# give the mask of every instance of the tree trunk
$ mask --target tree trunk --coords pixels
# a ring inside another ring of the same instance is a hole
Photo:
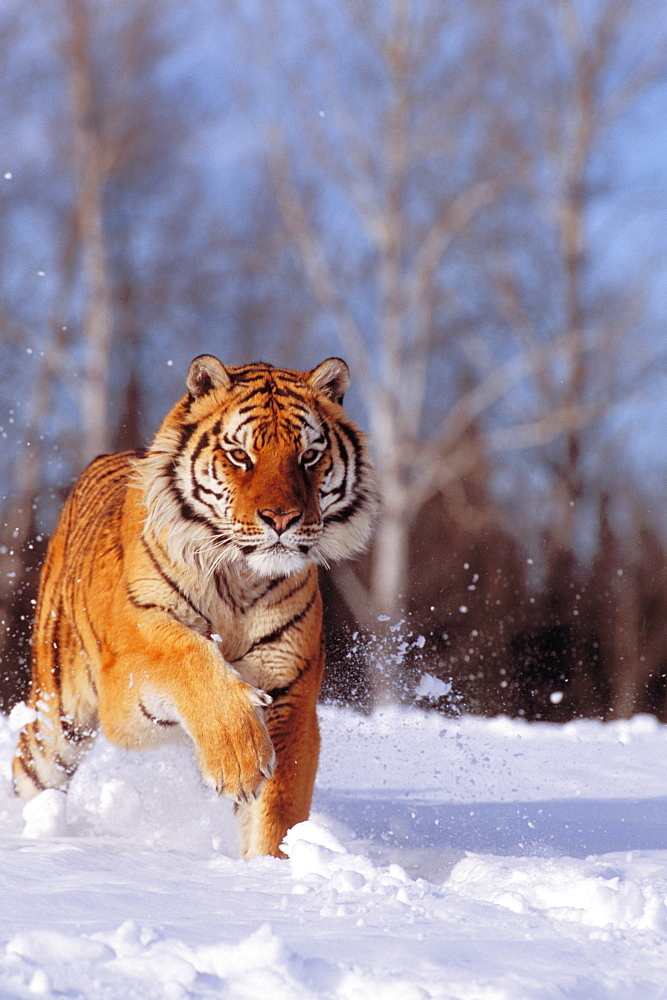
[[[373,543],[369,601],[375,618],[369,660],[369,678],[373,704],[377,705],[395,702],[400,694],[403,668],[403,657],[400,631],[395,628],[404,617],[408,578],[409,533],[410,521],[406,504],[406,493],[394,479],[380,476],[380,484],[383,494],[384,508],[377,525]]]
[[[77,0],[69,0],[68,11],[70,34],[67,56],[71,110],[74,128],[73,147],[77,177],[77,202],[76,209],[86,300],[83,329],[86,351],[81,398],[82,431],[81,448],[81,465],[98,455],[110,449],[109,408],[109,364],[112,336],[111,289],[104,235],[103,196],[107,174],[102,137],[99,133],[99,110],[96,105],[90,56],[90,11],[88,5]]]
[[[378,524],[374,539],[371,582],[371,597],[373,608],[376,614],[385,616],[395,622],[402,617],[406,591],[408,560],[408,540],[409,528],[407,516],[401,509],[385,511]]]

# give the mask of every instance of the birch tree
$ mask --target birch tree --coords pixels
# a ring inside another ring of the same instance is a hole
[[[536,155],[532,164],[532,231],[525,216],[520,243],[496,245],[484,264],[501,318],[524,344],[534,344],[544,337],[548,322],[554,335],[570,345],[560,365],[541,364],[533,383],[534,405],[545,410],[589,410],[602,417],[638,384],[652,364],[650,347],[638,331],[651,325],[650,304],[653,268],[647,247],[628,245],[621,268],[610,274],[608,249],[623,240],[618,225],[635,217],[647,191],[613,175],[623,161],[633,118],[667,80],[667,29],[656,5],[641,4],[635,0],[605,0],[587,7],[572,0],[559,0],[531,11],[525,23],[535,60],[527,121],[535,139]],[[549,484],[544,522],[546,611],[553,625],[579,627],[572,589],[586,580],[588,569],[580,567],[582,524],[590,524],[599,509],[599,495],[610,486],[603,478],[594,421],[573,424],[539,456]],[[624,597],[624,612],[605,626],[615,635],[620,627],[626,644],[606,645],[614,713],[629,715],[645,680],[648,660],[639,657],[640,636],[630,623],[639,621],[636,592],[621,578],[607,585]],[[526,247],[540,263],[535,269],[539,286],[528,291],[524,264]],[[600,522],[598,545],[609,548],[609,530]]]
[[[104,232],[104,192],[114,161],[114,151],[101,131],[100,106],[96,99],[92,60],[91,20],[92,12],[90,4],[79,0],[65,0],[65,11],[68,31],[63,53],[73,134],[72,151],[76,193],[75,216],[85,300],[82,323],[85,358],[80,391],[81,404],[82,456],[88,460],[109,450],[109,359],[112,341],[113,325],[110,280]]]
[[[20,359],[18,377],[3,388],[5,396],[19,401],[11,429],[5,423],[7,468],[0,526],[0,655],[8,682],[0,678],[0,699],[17,684],[16,639],[9,634],[21,592],[36,592],[36,575],[26,582],[25,573],[38,524],[48,532],[65,490],[90,459],[112,447],[114,408],[111,399],[111,369],[118,371],[119,340],[128,333],[119,319],[118,278],[111,255],[110,220],[113,216],[115,185],[123,186],[123,171],[164,169],[164,135],[175,143],[183,133],[184,114],[166,113],[150,77],[172,40],[159,18],[168,11],[163,0],[149,0],[114,11],[113,5],[86,0],[58,0],[47,9],[37,2],[2,11],[0,34],[7,57],[2,67],[8,135],[26,136],[22,115],[27,116],[41,156],[36,159],[18,143],[6,150],[4,164],[15,168],[5,174],[6,217],[32,215],[33,224],[3,222],[2,269],[0,308],[4,349]],[[182,203],[166,204],[163,213],[173,228]],[[169,270],[172,277],[185,271],[185,261]],[[155,254],[157,264],[164,264],[165,251]],[[198,118],[189,108],[188,127]],[[177,229],[184,230],[182,214]]]
[[[6,650],[11,647],[14,659],[19,644],[9,631],[24,588],[36,591],[36,580],[27,585],[25,577],[30,551],[34,548],[37,497],[44,485],[44,439],[46,425],[52,414],[55,393],[62,378],[72,374],[72,366],[68,364],[69,333],[66,318],[77,281],[79,247],[85,301],[82,328],[86,359],[84,377],[80,379],[81,430],[76,447],[80,465],[108,448],[108,371],[112,329],[110,293],[103,230],[103,190],[106,179],[98,137],[94,133],[96,120],[91,61],[90,12],[88,4],[66,0],[63,8],[65,31],[62,41],[62,56],[68,83],[68,100],[72,139],[70,147],[75,196],[69,212],[61,217],[62,237],[56,252],[59,286],[53,302],[53,314],[42,336],[14,320],[5,321],[4,325],[24,347],[37,341],[40,348],[28,347],[31,371],[21,437],[14,444],[15,455],[11,494],[4,506],[0,535],[0,661],[7,663]],[[11,700],[21,694],[19,665],[13,660],[0,678],[0,697]]]
[[[455,3],[417,4],[402,0],[386,5],[349,2],[345,5],[357,40],[362,39],[375,79],[365,81],[371,106],[357,120],[348,112],[342,84],[330,62],[321,72],[328,82],[320,95],[327,135],[318,134],[311,149],[317,175],[331,179],[337,201],[361,234],[367,251],[361,261],[343,266],[335,256],[335,241],[317,219],[323,205],[305,198],[308,182],[300,183],[300,167],[291,162],[286,142],[274,134],[273,179],[286,228],[298,249],[313,293],[332,326],[361,386],[383,500],[366,584],[349,569],[337,577],[356,612],[367,607],[370,619],[400,620],[407,592],[408,545],[411,525],[428,499],[471,470],[485,450],[540,444],[582,423],[582,401],[568,397],[528,419],[494,431],[489,425],[481,435],[468,432],[522,382],[559,357],[576,358],[579,347],[570,331],[546,344],[536,341],[512,351],[506,344],[491,368],[457,399],[448,394],[442,366],[470,369],[470,354],[475,338],[466,328],[466,312],[455,307],[462,290],[447,272],[475,265],[460,260],[461,243],[475,224],[525,181],[529,155],[505,98],[511,89],[502,18],[485,5],[466,4],[465,18]],[[376,698],[391,697],[397,677],[376,676]],[[313,121],[302,104],[299,115]],[[459,321],[459,329],[447,329],[447,323]]]
[[[627,256],[632,267],[603,281],[599,264],[618,235],[618,221],[637,213],[637,205],[623,192],[613,176],[613,164],[623,140],[623,125],[652,90],[667,80],[667,29],[653,19],[659,7],[630,0],[603,0],[587,8],[573,0],[558,0],[531,11],[526,27],[535,56],[530,121],[537,149],[532,165],[533,204],[547,248],[546,254],[525,228],[521,231],[522,248],[542,258],[537,272],[542,286],[531,304],[521,266],[511,248],[503,251],[496,245],[486,264],[500,313],[523,343],[534,343],[545,336],[544,315],[557,335],[569,338],[567,363],[557,368],[544,364],[537,374],[536,393],[546,407],[579,407],[596,398],[606,407],[624,393],[623,368],[629,361],[623,344],[645,315],[652,274],[649,257],[641,252]],[[575,532],[576,505],[585,488],[582,470],[588,428],[574,424],[547,455],[554,471],[553,543],[562,550],[571,550]],[[609,223],[597,234],[591,216],[607,202]],[[643,356],[640,342],[635,340],[630,365],[635,376]]]

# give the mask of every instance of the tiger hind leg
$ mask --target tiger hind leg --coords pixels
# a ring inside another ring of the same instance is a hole
[[[20,733],[13,763],[13,777],[15,790],[23,799],[30,799],[47,788],[66,789],[82,758],[89,748],[94,738],[95,729],[75,723],[70,717],[56,712],[45,711],[40,702],[35,720],[24,726]]]
[[[97,691],[83,649],[73,629],[63,616],[42,614],[38,622],[33,649],[33,679],[27,706],[34,711],[34,718],[24,726],[20,733],[13,762],[14,787],[21,797],[28,799],[48,788],[66,789],[81,760],[93,741],[97,727]]]

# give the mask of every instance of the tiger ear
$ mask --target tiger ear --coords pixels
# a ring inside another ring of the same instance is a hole
[[[186,383],[189,391],[196,399],[218,388],[229,388],[232,383],[230,376],[220,361],[212,355],[200,355],[192,361],[189,368]]]
[[[307,380],[312,387],[338,404],[342,404],[344,396],[350,384],[350,376],[347,364],[341,358],[329,358],[323,362],[309,373]]]

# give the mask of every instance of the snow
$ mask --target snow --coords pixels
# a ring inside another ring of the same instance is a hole
[[[415,689],[414,693],[416,698],[425,698],[431,701],[436,701],[441,697],[446,697],[452,694],[452,686],[451,682],[446,682],[425,672],[421,677]],[[418,642],[421,648],[425,642]],[[424,639],[420,635],[419,640]]]
[[[395,709],[370,716],[322,705],[323,750],[312,817],[289,832],[284,846],[289,859],[239,860],[232,808],[203,786],[188,747],[126,754],[99,738],[66,794],[49,790],[25,805],[11,794],[10,760],[22,709],[0,722],[0,1000],[68,997],[89,1000],[184,1000],[191,997],[266,1000],[647,1000],[667,997],[667,729],[648,716],[609,724],[581,720],[561,726]],[[423,694],[441,695],[428,678]]]

